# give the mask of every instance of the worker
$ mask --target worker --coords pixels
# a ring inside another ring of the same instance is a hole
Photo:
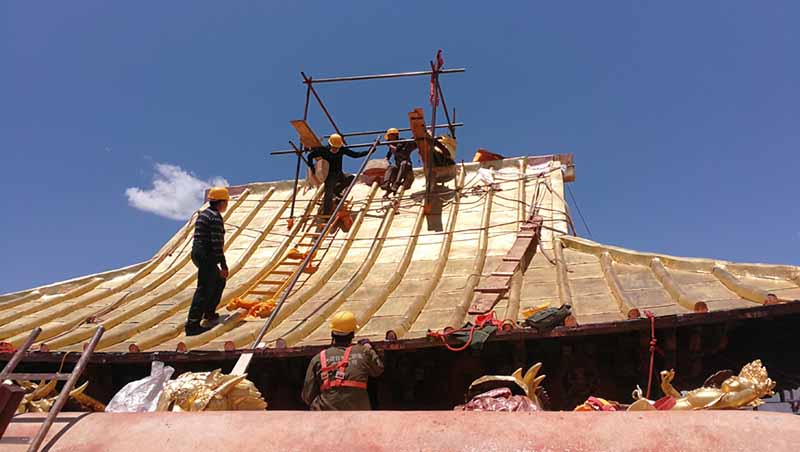
[[[340,311],[334,315],[330,323],[332,340],[332,346],[323,351],[312,359],[308,367],[302,392],[302,399],[313,410],[371,410],[367,389],[367,378],[380,376],[384,369],[381,360],[368,342],[363,345],[352,343],[357,325],[356,317],[352,312]]]
[[[388,151],[385,157],[387,161],[391,162],[391,157],[394,156],[395,164],[389,165],[384,176],[382,187],[386,192],[386,196],[397,191],[400,186],[406,189],[410,188],[414,180],[413,167],[411,160],[411,153],[418,147],[415,141],[392,144],[388,145]],[[398,129],[394,128],[389,128],[384,136],[387,141],[396,141],[400,139]]]
[[[329,146],[323,146],[312,149],[308,156],[308,160],[312,165],[316,158],[321,158],[327,161],[329,165],[329,169],[325,182],[325,191],[323,199],[323,204],[320,210],[320,215],[330,215],[334,209],[334,198],[340,198],[344,190],[352,183],[354,175],[345,175],[342,168],[343,155],[355,158],[360,158],[367,155],[368,151],[357,152],[345,147],[341,136],[335,133],[330,136],[328,140]],[[314,173],[314,166],[309,166],[311,172]]]
[[[185,332],[188,337],[200,334],[210,329],[212,323],[219,319],[219,315],[216,310],[221,298],[229,273],[224,253],[224,222],[222,215],[227,209],[230,196],[226,187],[212,187],[208,193],[209,207],[202,211],[196,219],[191,254],[192,263],[198,268],[197,285],[188,314],[188,319],[185,325]]]

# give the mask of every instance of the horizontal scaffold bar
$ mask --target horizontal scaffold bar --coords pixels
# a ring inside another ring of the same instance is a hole
[[[316,79],[310,78],[305,79],[302,83],[325,83],[347,81],[352,81],[378,79],[408,77],[430,75],[434,72],[432,71],[416,71],[412,72],[393,73],[383,74],[378,74],[358,76],[353,76],[337,77]],[[466,68],[456,68],[454,69],[447,69],[438,71],[439,74],[460,73],[465,72]]]
[[[370,135],[381,134],[385,133],[385,130],[373,130],[375,131],[350,132],[342,134],[343,137]],[[436,129],[447,128],[451,126],[447,124],[440,124],[435,126]],[[411,131],[411,128],[398,128],[398,132],[406,132]],[[461,122],[452,124],[452,127],[462,127],[464,124]],[[328,138],[330,135],[326,135],[322,138]]]

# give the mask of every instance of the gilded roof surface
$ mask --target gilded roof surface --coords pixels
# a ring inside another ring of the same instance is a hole
[[[512,158],[486,164],[458,165],[455,177],[436,193],[439,207],[430,217],[423,214],[424,179],[418,169],[415,183],[394,206],[377,185],[358,184],[351,193],[353,224],[348,233],[339,230],[319,253],[316,273],[304,273],[265,338],[269,347],[281,338],[288,347],[329,342],[328,318],[340,308],[355,312],[361,326],[356,336],[381,340],[392,330],[400,340],[425,337],[427,330],[460,326],[471,318],[467,313],[476,287],[493,270],[509,250],[533,203],[544,220],[539,249],[525,272],[514,275],[509,291],[494,308],[499,319],[520,320],[523,310],[546,303],[556,306],[571,304],[578,325],[606,323],[641,316],[646,309],[658,316],[731,310],[800,299],[800,268],[794,266],[734,263],[710,259],[683,258],[627,250],[568,235],[568,216],[564,200],[564,168],[557,159]],[[236,312],[209,332],[188,339],[182,332],[195,284],[196,270],[190,259],[193,217],[149,261],[126,268],[0,296],[0,339],[20,346],[32,328],[42,327],[40,339],[51,350],[80,350],[99,323],[107,327],[98,351],[219,350],[248,347],[265,321]],[[299,219],[289,228],[292,183],[288,182],[248,184],[232,202],[226,215],[226,256],[231,270],[219,312],[228,314],[222,306],[254,287],[287,278],[296,268],[287,267],[284,258],[311,226]],[[294,217],[313,211],[320,191],[313,189],[299,192]]]

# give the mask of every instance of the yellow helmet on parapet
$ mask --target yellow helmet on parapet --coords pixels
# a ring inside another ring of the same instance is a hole
[[[389,136],[394,134],[395,135],[399,135],[399,130],[396,128],[389,128],[386,132],[384,137],[388,140],[390,139]]]
[[[331,331],[333,334],[346,335],[356,332],[354,331],[358,328],[356,316],[350,311],[340,311],[333,315],[330,324]]]
[[[211,187],[208,192],[208,201],[229,201],[230,197],[228,189],[225,187]]]
[[[331,147],[337,148],[342,147],[344,143],[342,137],[337,133],[336,133],[329,135],[328,142]]]

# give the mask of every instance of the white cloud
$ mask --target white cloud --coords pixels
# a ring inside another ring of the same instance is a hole
[[[132,187],[125,190],[129,203],[132,207],[174,220],[184,220],[190,217],[198,207],[202,206],[204,199],[204,191],[211,186],[228,186],[228,181],[221,177],[215,177],[207,181],[201,180],[191,173],[184,170],[178,166],[166,163],[156,163],[152,189],[146,189]]]

